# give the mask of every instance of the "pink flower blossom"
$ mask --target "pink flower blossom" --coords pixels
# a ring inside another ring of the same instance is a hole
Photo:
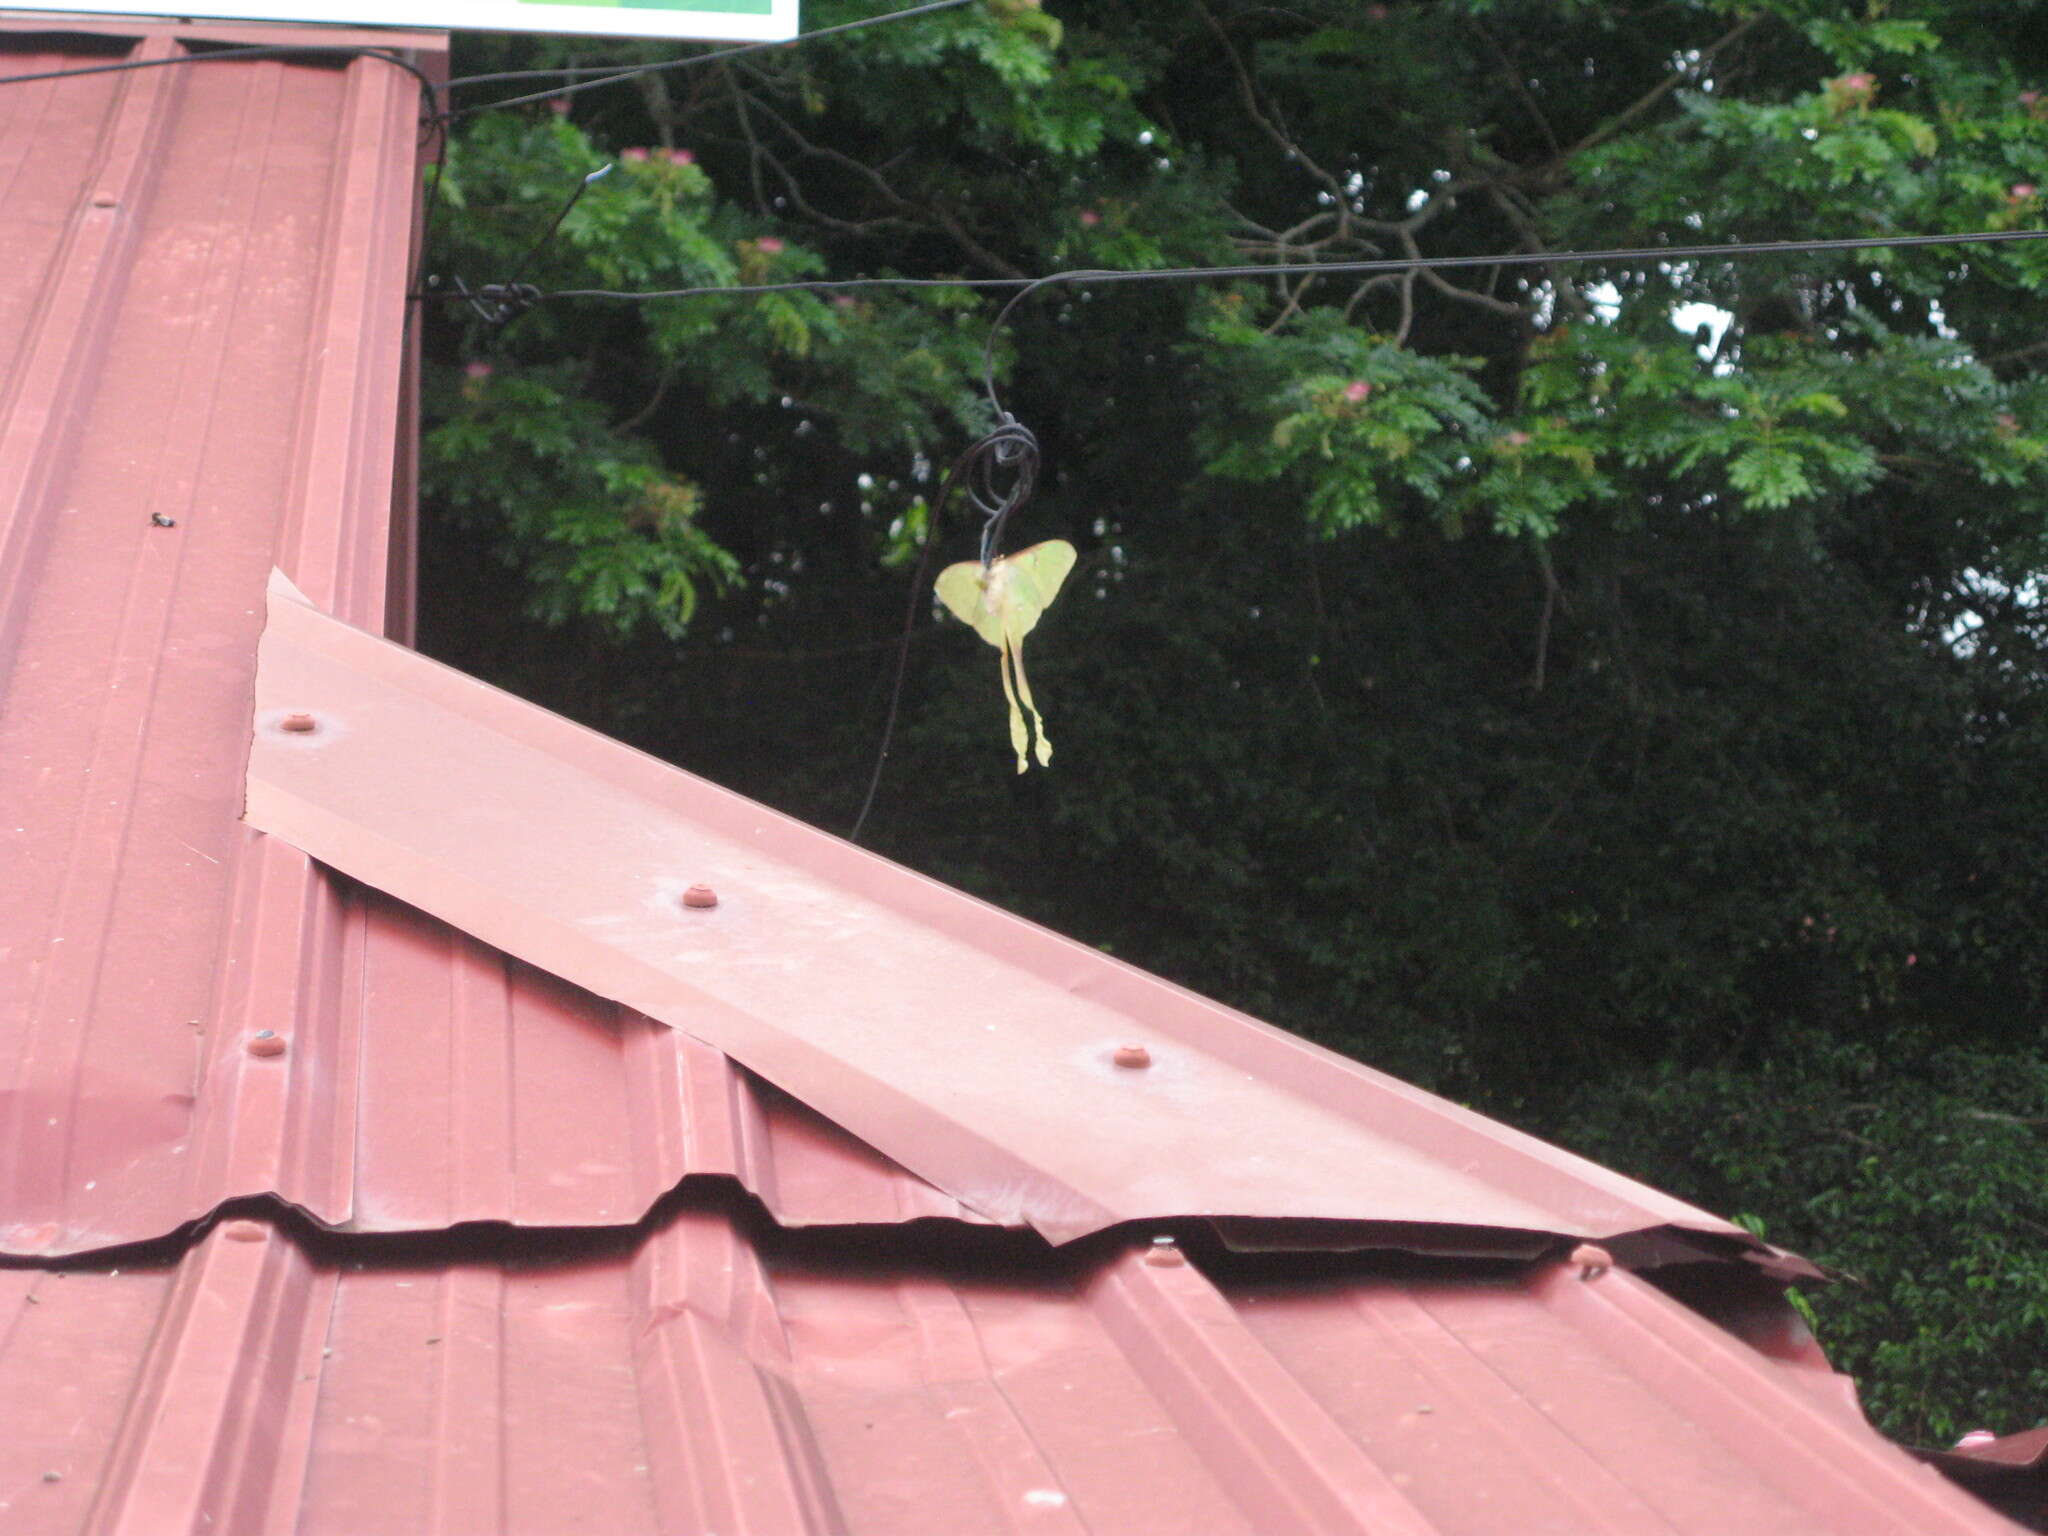
[[[781,238],[770,235],[762,237],[756,242],[757,248],[762,254],[772,256],[781,254],[785,249],[785,243]]]
[[[2012,186],[2009,193],[2009,200],[2016,204],[2032,198],[2036,195],[2038,189],[2034,183],[2020,183]]]
[[[558,116],[567,116],[571,110],[571,103],[567,97],[553,97],[548,100],[546,104],[550,111]]]
[[[1099,225],[1101,221],[1101,214],[1093,209],[1084,209],[1078,215],[1079,222],[1085,227],[1093,227]]]
[[[1826,92],[1837,116],[1848,108],[1867,106],[1876,95],[1878,84],[1875,76],[1867,72],[1858,71],[1840,76],[1826,82]]]
[[[1510,447],[1519,448],[1525,446],[1532,441],[1532,436],[1528,432],[1516,429],[1505,434],[1504,440]]]
[[[493,365],[487,361],[475,360],[468,363],[465,367],[465,374],[468,379],[480,381],[489,378],[494,372]]]
[[[1346,401],[1355,404],[1362,403],[1370,394],[1373,387],[1368,381],[1355,381],[1347,385],[1343,393]]]
[[[1913,953],[1909,953],[1905,958],[1905,964],[1909,967],[1917,966],[1917,954]]]
[[[2042,104],[2043,100],[2042,93],[2038,90],[2030,89],[2018,93],[2016,100],[2022,109],[2033,115]]]
[[[645,163],[649,158],[649,150],[644,147],[633,147],[620,150],[619,155],[621,160],[630,163]]]
[[[676,148],[668,151],[668,156],[671,162],[676,165],[690,165],[695,163],[694,152],[686,148]]]

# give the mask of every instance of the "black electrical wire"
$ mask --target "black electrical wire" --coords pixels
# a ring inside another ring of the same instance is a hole
[[[1079,270],[1049,274],[1023,285],[998,314],[984,345],[983,373],[985,392],[1000,413],[1000,404],[993,380],[994,346],[1012,313],[1042,287],[1078,282],[1111,283],[1147,280],[1175,281],[1342,274],[1361,275],[1484,267],[1521,267],[1573,263],[1640,265],[1645,263],[1821,253],[1888,248],[2024,242],[2048,239],[2048,229],[1855,237],[1794,241],[1764,241],[1674,246],[1407,258],[1381,258],[1355,261],[1226,266],[1145,270]]]
[[[600,78],[580,81],[499,101],[448,111],[443,115],[451,121],[477,113],[554,99],[651,74],[683,69],[789,47],[972,4],[977,0],[931,0],[924,4],[806,32],[785,40],[746,44],[675,60],[621,68]],[[511,71],[510,75],[466,77],[450,81],[447,89],[528,73]],[[570,71],[555,70],[540,72],[558,77]]]
[[[880,289],[970,288],[1016,290],[994,320],[984,345],[983,382],[988,398],[1001,417],[1000,399],[994,384],[994,350],[1003,329],[1018,306],[1044,287],[1078,283],[1098,284],[1304,276],[1363,275],[1487,267],[1527,267],[1574,263],[1641,265],[1645,263],[1827,253],[1861,250],[2026,242],[2048,239],[2048,229],[2011,230],[1533,252],[1298,263],[1279,263],[1144,269],[1073,269],[1031,278],[923,278],[877,277],[635,291],[592,289],[541,291],[526,285],[495,284],[436,296],[511,303],[515,311],[546,300],[584,299],[625,302],[749,296],[792,292],[835,293]]]
[[[0,76],[0,85],[18,84],[206,62],[313,56],[377,58],[385,61],[411,74],[421,88],[426,117],[433,118],[435,84],[420,68],[391,50],[362,46],[303,44],[299,45],[250,45],[183,53],[162,58],[129,60],[99,65],[72,67],[20,75]]]
[[[1035,277],[997,278],[923,278],[879,277],[649,290],[575,289],[548,292],[543,298],[640,301],[795,292],[834,292],[873,288],[1004,288],[1029,290],[1052,284],[1082,281],[1103,283],[1284,276],[1387,273],[1495,266],[1508,267],[1584,262],[1624,264],[1723,257],[1815,253],[1867,249],[2048,240],[2048,229],[2016,230],[1643,247],[1314,262],[1138,269],[1070,269]]]

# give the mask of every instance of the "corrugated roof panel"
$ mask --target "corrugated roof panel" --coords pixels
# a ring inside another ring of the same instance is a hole
[[[0,1271],[0,1402],[41,1390],[48,1405],[0,1443],[0,1516],[10,1531],[415,1532],[836,1532],[955,1536],[962,1531],[1205,1536],[1303,1530],[1395,1536],[1635,1536],[1648,1531],[1756,1536],[1920,1536],[2013,1528],[1792,1379],[1792,1373],[1622,1270],[1583,1280],[1572,1266],[1351,1265],[1323,1278],[1210,1279],[1199,1266],[1114,1248],[1079,1263],[868,1258],[755,1240],[713,1209],[693,1209],[647,1239],[532,1265],[458,1253],[309,1257],[292,1239],[251,1222],[224,1226],[171,1266],[116,1273]]]
[[[337,610],[374,626],[384,619],[402,366],[400,340],[418,136],[414,81],[385,62],[220,62],[26,84],[0,93],[0,869],[0,1249],[56,1253],[157,1237],[233,1198],[274,1192],[337,1227],[435,1227],[476,1219],[570,1226],[631,1222],[691,1172],[745,1178],[790,1223],[892,1221],[963,1212],[952,1202],[696,1045],[317,870],[300,852],[238,825],[265,580],[278,561]],[[82,38],[23,33],[17,21],[1,74],[103,62]],[[288,41],[303,32],[136,24],[130,56],[173,56],[186,39]],[[248,1045],[264,1029],[291,1040],[285,1055],[256,1058]],[[410,34],[350,35],[336,41],[422,42]]]
[[[0,200],[0,288],[11,349],[0,361],[0,851],[9,876],[0,900],[0,1211],[16,1226],[54,1220],[95,1241],[160,1233],[190,1212],[163,1191],[186,1185],[202,1085],[237,1099],[234,1134],[211,1137],[245,1187],[269,1188],[290,1106],[259,1080],[242,1085],[196,1033],[229,1009],[278,1001],[262,944],[294,935],[321,898],[311,865],[289,849],[252,859],[257,841],[234,826],[262,579],[281,560],[340,610],[373,624],[381,614],[416,127],[413,82],[385,61],[339,66],[276,61],[216,63],[31,83],[0,92],[13,194]],[[33,37],[8,57],[25,72],[104,60],[79,40]],[[171,25],[132,28],[133,58],[175,57],[181,31]],[[339,397],[363,406],[332,427]]]

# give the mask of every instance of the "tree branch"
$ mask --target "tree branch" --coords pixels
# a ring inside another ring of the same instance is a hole
[[[1563,158],[1564,152],[1547,118],[1533,98],[1511,58],[1485,27],[1475,17],[1471,20],[1477,33],[1499,62],[1502,73],[1543,137],[1554,159]]]
[[[1619,113],[1563,151],[1541,168],[1542,175],[1552,173],[1577,156],[1618,136],[1679,86],[1702,71],[1720,52],[1738,42],[1769,16],[1768,12],[1758,11],[1702,50],[1698,59],[1690,69],[1675,71]]]

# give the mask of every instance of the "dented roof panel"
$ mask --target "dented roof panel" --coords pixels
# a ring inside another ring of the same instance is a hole
[[[1802,1371],[1736,1340],[1633,1275],[1560,1266],[1343,1265],[1318,1278],[1238,1280],[1168,1254],[1109,1248],[1083,1260],[926,1261],[900,1252],[848,1263],[697,1207],[649,1235],[525,1264],[455,1246],[341,1259],[256,1222],[230,1223],[161,1268],[0,1273],[0,1402],[37,1383],[49,1406],[0,1441],[0,1517],[11,1532],[458,1532],[708,1532],[1226,1536],[1286,1530],[1385,1536],[1684,1536],[1917,1536],[2012,1529],[1799,1380]]]

